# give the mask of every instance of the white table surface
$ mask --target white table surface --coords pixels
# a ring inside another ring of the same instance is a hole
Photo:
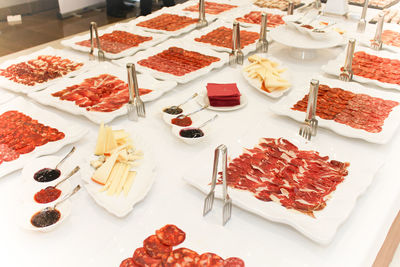
[[[193,163],[199,151],[208,149],[212,158],[214,148],[225,141],[227,136],[239,138],[261,120],[265,120],[272,125],[282,125],[296,132],[299,124],[288,118],[275,116],[267,107],[275,101],[255,90],[246,83],[239,70],[226,66],[185,85],[180,85],[159,100],[146,105],[147,118],[137,123],[128,121],[124,116],[109,124],[116,128],[131,128],[136,130],[154,145],[157,168],[156,180],[148,196],[126,217],[121,219],[109,214],[92,200],[84,189],[72,199],[73,209],[71,214],[60,227],[49,233],[30,232],[20,228],[15,221],[21,199],[19,191],[23,184],[18,171],[0,179],[0,238],[0,266],[105,266],[118,266],[123,259],[132,255],[134,250],[141,246],[143,240],[157,229],[169,223],[175,224],[186,232],[187,238],[183,245],[201,253],[209,251],[225,257],[238,256],[245,260],[247,266],[319,266],[352,266],[371,266],[400,207],[400,185],[398,160],[400,156],[400,134],[398,129],[393,140],[385,145],[374,145],[361,140],[349,139],[355,146],[369,146],[372,152],[383,152],[387,157],[386,163],[377,174],[372,184],[358,200],[352,213],[339,229],[332,243],[326,246],[322,246],[310,240],[289,226],[268,221],[234,206],[231,220],[225,227],[221,226],[222,209],[221,201],[217,200],[211,213],[206,217],[202,217],[202,206],[205,195],[183,181],[182,176]],[[209,142],[192,146],[186,145],[173,136],[159,116],[159,107],[169,98],[184,99],[200,89],[204,83],[225,79],[231,82],[236,82],[242,92],[247,95],[249,102],[243,109],[226,113],[222,113],[215,123],[216,131]],[[286,47],[273,43],[269,52],[287,65],[296,81],[310,80],[313,73],[319,72],[320,66],[337,56],[344,47],[322,50],[316,60],[303,62],[291,58]],[[87,142],[97,137],[98,126],[83,118],[72,115],[47,107],[53,112],[90,129],[90,133],[76,145],[75,161],[88,157],[94,149]],[[344,138],[328,130],[320,129],[317,137],[333,144],[337,138]],[[68,152],[70,145],[55,154],[61,156]],[[79,183],[80,179],[76,176],[71,182]],[[202,168],[202,162],[198,162],[196,168]]]

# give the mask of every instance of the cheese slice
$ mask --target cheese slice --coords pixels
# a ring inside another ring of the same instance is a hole
[[[130,164],[126,164],[126,166],[127,166],[123,175],[124,176],[122,176],[115,193],[118,195],[120,194],[122,190],[127,178],[129,174],[129,170],[131,169],[131,165]]]
[[[113,177],[115,177],[119,171],[120,167],[120,166],[117,162],[113,167],[111,172],[110,173],[110,174],[104,186],[99,190],[100,192],[107,191],[111,184]]]
[[[129,157],[126,149],[122,149],[124,150],[121,150],[119,155],[118,160],[122,162],[127,161],[128,161]]]
[[[104,126],[104,123],[101,123],[99,130],[98,135],[97,141],[95,149],[95,155],[102,155],[104,152],[105,140],[106,134]]]
[[[119,184],[124,175],[129,171],[129,167],[127,164],[121,163],[117,163],[121,166],[119,169],[118,173],[113,177],[109,188],[107,192],[107,195],[114,195],[116,192]]]
[[[91,179],[95,182],[100,184],[103,185],[106,183],[108,178],[117,159],[119,154],[119,150],[117,150],[105,161],[103,165],[98,168],[93,174]]]
[[[112,128],[108,126],[105,127],[106,133],[106,140],[105,149],[105,153],[109,152],[113,150],[117,147],[117,143],[114,137],[112,130]]]
[[[120,139],[124,139],[129,137],[129,133],[128,133],[124,130],[114,130],[113,133],[115,139],[119,142]]]
[[[135,172],[137,171],[129,171],[129,172],[124,185],[123,186],[124,195],[127,196],[129,193],[132,186],[132,185],[137,173]]]

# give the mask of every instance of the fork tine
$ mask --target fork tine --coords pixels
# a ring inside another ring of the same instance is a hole
[[[204,204],[203,212],[203,216],[204,216],[211,211],[213,205],[214,199],[214,193],[213,191],[209,193],[205,199]]]

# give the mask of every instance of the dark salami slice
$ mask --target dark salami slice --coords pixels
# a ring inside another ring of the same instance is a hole
[[[171,251],[172,251],[172,247],[170,246],[165,245],[158,239],[156,235],[152,235],[143,241],[143,246],[148,254],[150,256],[158,259],[163,257],[164,256],[168,256]]]
[[[176,226],[171,224],[169,224],[156,231],[156,235],[159,240],[164,244],[170,246],[176,246],[180,244],[184,241],[186,236],[185,232],[180,229]]]
[[[224,262],[224,267],[244,267],[245,265],[244,261],[242,259],[235,257],[230,257],[232,258],[227,258]]]
[[[4,144],[0,144],[0,158],[4,161],[9,162],[7,161],[12,161],[18,158],[20,154],[12,149],[6,145]]]
[[[35,145],[33,143],[29,143],[31,144],[28,144],[25,146],[21,148],[16,150],[16,152],[18,152],[20,154],[26,154],[34,150],[35,149]]]
[[[124,260],[123,260],[120,265],[120,267],[137,267],[139,266],[135,264],[132,258],[128,258]]]
[[[222,267],[224,266],[224,262],[223,258],[213,253],[203,253],[200,257],[198,264],[199,267]]]
[[[199,256],[196,252],[186,248],[179,248],[170,253],[170,255],[164,260],[163,261],[163,266],[166,267],[196,267],[198,266]]]
[[[156,259],[149,256],[146,251],[143,247],[136,249],[134,253],[132,258],[134,262],[137,266],[144,267],[162,267],[161,261],[160,259]]]

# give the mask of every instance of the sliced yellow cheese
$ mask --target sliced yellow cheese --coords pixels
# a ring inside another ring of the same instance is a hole
[[[98,168],[93,174],[91,179],[95,182],[100,184],[103,185],[106,183],[108,178],[117,159],[119,154],[119,151],[117,150],[105,161],[103,165]]]
[[[117,172],[119,171],[119,165],[117,162],[113,167],[111,172],[110,173],[110,174],[105,184],[99,191],[102,192],[108,190],[108,189],[110,186],[112,181],[112,177],[115,177]]]
[[[128,195],[131,188],[134,180],[136,176],[136,171],[129,171],[129,172],[124,185],[123,186],[124,195],[126,196]]]
[[[105,141],[106,134],[104,126],[104,123],[101,123],[99,130],[98,135],[97,141],[95,149],[95,155],[102,155],[104,153]]]
[[[106,131],[106,138],[105,153],[109,152],[117,148],[117,143],[114,137],[112,130],[112,128],[108,126],[105,127]]]
[[[122,162],[128,161],[129,157],[126,149],[122,149],[124,150],[121,150],[119,155],[118,160]]]
[[[119,172],[113,177],[109,188],[107,192],[107,195],[114,195],[116,192],[119,184],[122,178],[125,174],[125,173],[129,171],[127,164],[121,163],[117,163],[120,165],[121,165]]]
[[[124,139],[129,137],[129,133],[128,133],[124,130],[113,130],[113,134],[115,139],[119,142],[119,140]]]
[[[125,164],[126,166],[125,171],[122,176],[116,189],[115,194],[118,195],[120,194],[123,188],[123,186],[125,183],[129,173],[130,168],[131,170],[131,165],[129,164]]]

